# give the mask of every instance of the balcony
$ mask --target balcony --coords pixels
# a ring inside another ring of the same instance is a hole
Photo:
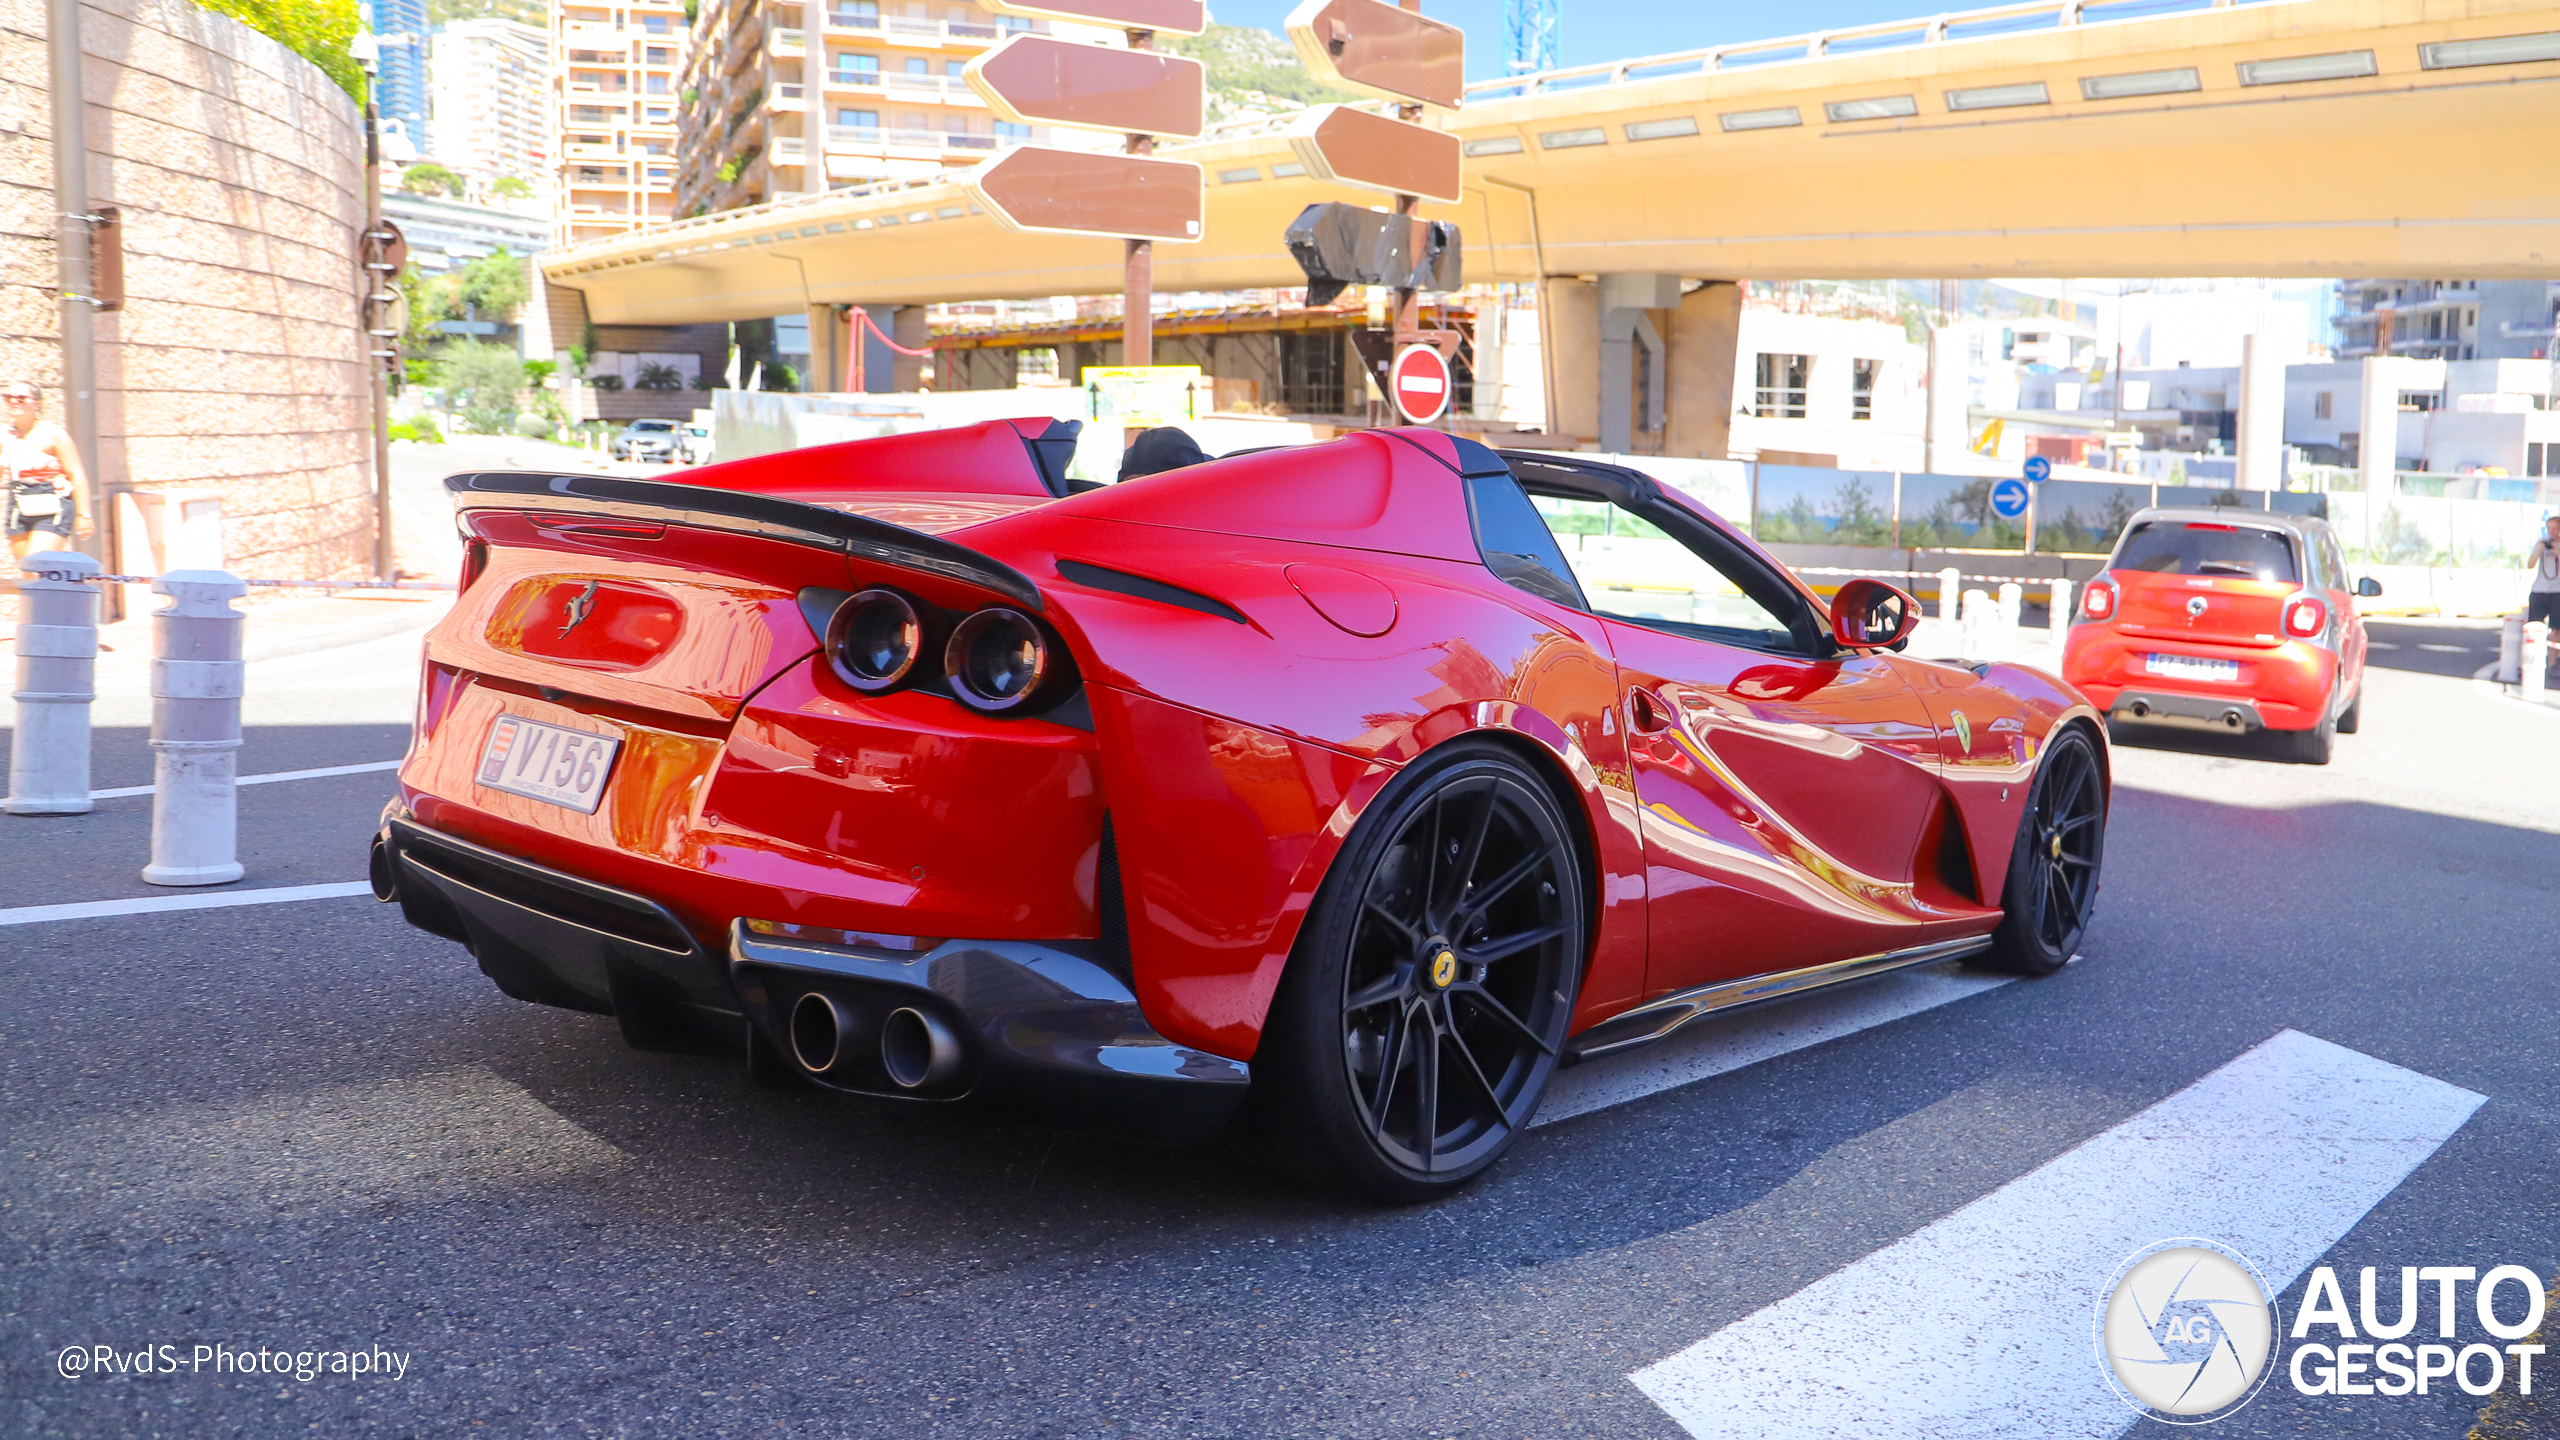
[[[826,27],[834,31],[884,39],[892,44],[938,48],[944,45],[990,47],[1018,28],[1034,33],[1046,33],[1046,24],[1018,27],[936,21],[899,17],[829,12]]]
[[[776,28],[770,31],[768,49],[775,58],[800,58],[806,55],[805,34],[801,29]]]
[[[999,137],[909,129],[887,129],[882,127],[830,124],[825,129],[830,154],[857,152],[894,157],[928,156],[949,153],[989,153],[1001,147]]]
[[[774,137],[766,156],[774,163],[781,165],[801,165],[805,163],[805,148],[803,138],[794,136]]]
[[[772,88],[769,98],[769,108],[777,112],[796,113],[805,111],[807,107],[804,84],[779,84]]]
[[[574,44],[585,41],[628,50],[629,32],[611,24],[572,21],[563,23],[560,32],[565,43]]]

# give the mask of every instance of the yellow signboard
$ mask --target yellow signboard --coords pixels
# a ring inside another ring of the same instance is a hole
[[[1159,366],[1151,367],[1085,367],[1081,372],[1088,420],[1123,427],[1153,427],[1198,419],[1200,408],[1198,393],[1206,384],[1199,366]]]

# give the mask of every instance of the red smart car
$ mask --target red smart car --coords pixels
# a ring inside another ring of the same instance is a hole
[[[1941,666],[1897,654],[1917,613],[1902,591],[1852,580],[1829,606],[1744,536],[1675,490],[1632,470],[1405,429],[1233,457],[1103,487],[1066,479],[1074,426],[1027,420],[855,442],[706,467],[679,483],[509,472],[449,478],[468,552],[457,606],[430,635],[417,733],[373,851],[374,889],[417,926],[461,942],[507,995],[613,1016],[633,1043],[728,1034],[764,1079],[1180,1140],[1245,1125],[1265,1152],[1322,1181],[1388,1198],[1424,1198],[1481,1174],[1527,1127],[1556,1066],[1663,1037],[1694,1018],[1937,959],[2049,973],[2078,945],[2097,895],[2109,782],[2101,717],[2065,686],[2027,668]]]
[[[2357,731],[2367,641],[2353,600],[2382,593],[2375,580],[2350,581],[2336,537],[2325,520],[2268,512],[2163,508],[2140,511],[2128,522],[2103,574],[2086,588],[2063,654],[2063,676],[2117,721],[2237,732],[2274,731],[2289,738],[2295,757],[2314,765],[2330,762],[2334,734]]]

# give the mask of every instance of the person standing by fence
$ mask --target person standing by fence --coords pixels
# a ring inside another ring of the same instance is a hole
[[[0,424],[0,466],[5,466],[7,511],[6,524],[12,561],[22,560],[31,553],[67,549],[76,535],[87,531],[78,510],[78,499],[86,488],[85,468],[73,439],[63,428],[41,417],[41,392],[32,382],[14,381],[0,386],[0,411],[5,411],[5,424]]]

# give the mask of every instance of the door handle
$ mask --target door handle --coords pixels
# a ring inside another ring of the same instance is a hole
[[[1630,687],[1628,711],[1630,729],[1633,733],[1648,735],[1659,734],[1671,727],[1669,708],[1642,687]]]

